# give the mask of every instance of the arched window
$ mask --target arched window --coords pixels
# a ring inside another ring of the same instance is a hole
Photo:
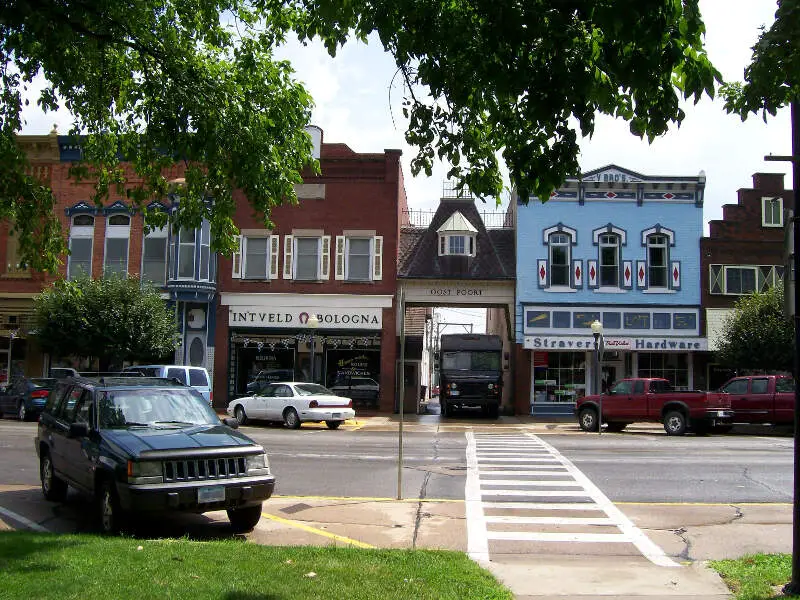
[[[72,221],[70,230],[69,247],[70,254],[68,260],[67,275],[68,279],[74,279],[82,275],[86,275],[91,276],[91,270],[93,246],[94,228],[94,216],[86,214],[80,214],[72,217]]]
[[[667,288],[669,279],[668,276],[668,255],[669,241],[666,235],[660,234],[652,234],[647,237],[646,244],[647,242],[648,288]]]
[[[559,232],[550,234],[548,241],[549,250],[550,272],[550,286],[569,286],[570,266],[570,259],[571,239],[569,234]]]
[[[618,235],[614,234],[603,234],[599,236],[599,283],[600,287],[619,287],[620,261],[620,239]]]

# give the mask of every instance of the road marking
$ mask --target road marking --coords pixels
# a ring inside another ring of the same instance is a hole
[[[0,507],[0,515],[6,516],[6,517],[18,522],[27,528],[38,532],[49,533],[49,530],[25,517],[7,509]]]
[[[285,500],[295,499],[318,500],[345,501],[355,501],[362,502],[366,501],[379,502],[419,503],[462,503],[465,501],[461,499],[429,498],[407,498],[399,500],[394,497],[370,497],[348,496],[327,496],[305,495],[287,495],[273,494],[270,498]]]
[[[517,435],[497,435],[467,431],[467,484],[465,488],[469,556],[480,562],[489,560],[489,541],[597,543],[631,543],[650,561],[660,566],[679,567],[662,550],[645,536],[573,463],[554,448],[532,433],[524,432]],[[492,525],[588,527],[589,531],[499,531],[492,529]],[[519,510],[560,511],[561,515],[531,515],[485,514],[486,510]],[[569,516],[563,511],[596,511],[597,517]],[[592,527],[615,527],[620,533],[591,532]],[[539,499],[533,502],[511,500],[514,498]],[[586,499],[573,502],[558,500],[567,498]],[[492,501],[497,498],[507,501]]]
[[[475,437],[472,431],[465,432],[467,443],[466,453],[467,467],[465,490],[465,506],[468,541],[468,555],[475,561],[482,565],[487,566],[489,562],[489,555],[487,531],[482,504]]]
[[[260,514],[266,518],[282,524],[288,525],[293,527],[350,545],[366,549],[374,549],[375,546],[346,537],[335,534],[288,519],[267,513],[263,512]]]
[[[573,475],[578,482],[582,483],[584,488],[598,505],[602,507],[606,514],[617,522],[617,526],[623,533],[639,550],[645,557],[655,564],[667,567],[679,567],[680,565],[669,558],[660,547],[654,543],[637,527],[605,496],[600,489],[589,480],[573,463],[554,448],[542,440],[538,440],[543,446],[551,451]],[[537,439],[533,434],[526,434],[532,438]]]

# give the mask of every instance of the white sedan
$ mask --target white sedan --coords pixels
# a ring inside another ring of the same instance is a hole
[[[274,382],[263,387],[258,394],[232,400],[227,407],[228,415],[233,416],[242,424],[246,424],[249,419],[259,419],[269,421],[282,421],[291,429],[298,429],[302,422],[325,422],[328,428],[337,429],[344,421],[355,417],[351,399],[336,395],[330,390],[318,384],[301,382]]]

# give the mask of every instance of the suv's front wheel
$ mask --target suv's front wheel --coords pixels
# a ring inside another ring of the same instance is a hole
[[[42,455],[40,461],[40,473],[41,485],[44,497],[49,501],[62,502],[66,499],[68,487],[66,483],[55,475],[51,458],[48,451],[42,451]]]
[[[246,533],[252,531],[261,518],[262,504],[235,509],[228,509],[227,514],[233,529],[236,533]]]
[[[126,521],[126,517],[123,510],[120,505],[113,481],[105,480],[101,485],[98,498],[98,512],[99,522],[102,533],[107,534],[115,534],[120,532]]]

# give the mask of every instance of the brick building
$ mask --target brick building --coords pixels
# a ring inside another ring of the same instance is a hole
[[[700,239],[701,283],[701,301],[704,313],[703,329],[708,339],[708,351],[713,352],[716,348],[725,318],[730,314],[736,301],[743,295],[756,291],[765,291],[783,277],[784,267],[783,249],[785,209],[794,209],[793,191],[784,188],[784,174],[755,173],[752,177],[754,187],[737,190],[737,204],[723,205],[723,219],[709,221],[709,236]],[[727,379],[731,373],[713,362],[713,354],[704,353],[699,358],[698,371],[707,389],[715,389]]]
[[[143,234],[143,215],[129,209],[122,196],[113,196],[100,208],[90,202],[92,183],[76,184],[67,174],[79,151],[67,137],[55,134],[19,137],[35,173],[51,186],[57,200],[56,208],[70,251],[57,275],[50,276],[19,268],[16,243],[6,222],[0,226],[0,361],[11,353],[12,371],[33,376],[45,375],[51,366],[73,366],[79,369],[92,369],[67,357],[46,357],[28,338],[34,296],[58,277],[72,278],[82,272],[97,277],[112,272],[137,276],[161,289],[163,298],[175,311],[182,337],[173,362],[206,367],[212,375],[215,405],[224,407],[231,395],[244,393],[248,376],[259,370],[281,370],[331,386],[341,374],[365,373],[380,383],[379,408],[393,409],[396,349],[394,301],[398,242],[401,216],[407,209],[399,149],[360,155],[343,144],[322,144],[322,130],[310,127],[322,175],[308,176],[298,188],[299,206],[279,206],[271,213],[275,228],[267,231],[241,192],[234,192],[239,204],[234,218],[241,231],[240,252],[231,258],[220,258],[210,251],[210,230],[206,222],[197,230],[158,230]],[[147,206],[148,210],[172,210],[181,199],[172,196]],[[308,317],[314,313],[320,322],[317,329],[308,328]],[[181,178],[183,172],[178,167],[166,174],[169,179]]]
[[[307,178],[299,188],[300,206],[283,205],[272,210],[275,229],[267,231],[245,202],[240,200],[234,220],[241,231],[240,253],[231,259],[219,259],[219,302],[216,309],[215,403],[222,405],[236,395],[244,393],[248,378],[259,372],[280,374],[290,369],[298,377],[330,386],[353,375],[374,379],[380,386],[378,408],[385,411],[393,410],[397,351],[394,297],[397,283],[397,252],[401,218],[407,208],[399,149],[371,154],[356,153],[345,144],[321,144],[321,175]],[[320,323],[314,330],[309,325],[309,315],[316,314]]]

